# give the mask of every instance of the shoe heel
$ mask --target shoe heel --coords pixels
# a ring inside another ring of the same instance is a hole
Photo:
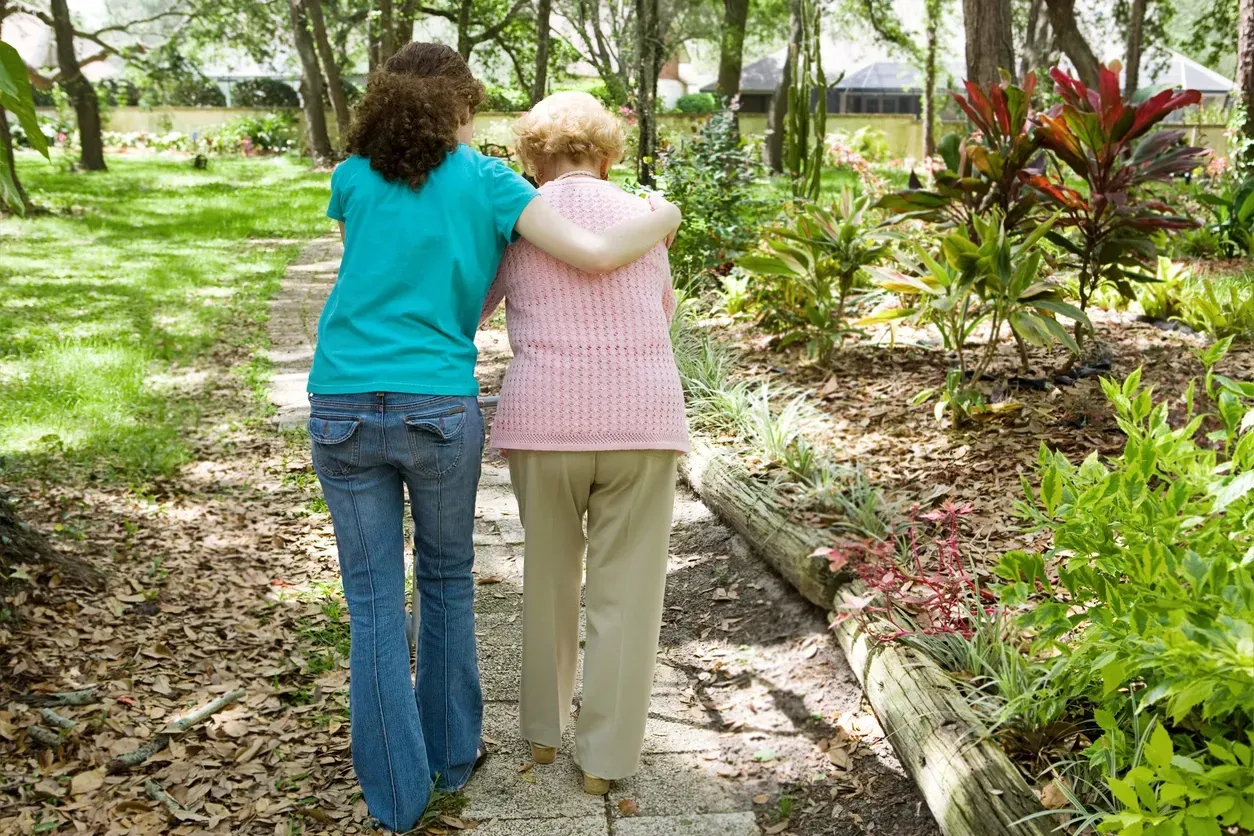
[[[585,773],[584,776],[584,792],[590,795],[602,796],[609,793],[611,786],[611,781],[606,779],[595,777]]]
[[[556,748],[532,743],[531,746],[531,756],[534,763],[543,765],[554,763],[556,756]]]

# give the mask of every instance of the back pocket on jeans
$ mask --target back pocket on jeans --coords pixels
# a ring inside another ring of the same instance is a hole
[[[430,476],[443,477],[457,466],[463,453],[466,418],[466,407],[459,405],[430,415],[409,415],[404,418],[413,465],[416,470]]]
[[[312,458],[315,469],[320,475],[333,476],[341,476],[355,469],[358,465],[360,448],[359,419],[324,418],[317,416],[311,416],[308,423],[308,430],[312,443]]]

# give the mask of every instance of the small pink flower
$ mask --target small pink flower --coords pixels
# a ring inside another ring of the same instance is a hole
[[[56,139],[58,143],[62,143],[66,142],[67,138],[66,134],[62,132],[57,132]]]

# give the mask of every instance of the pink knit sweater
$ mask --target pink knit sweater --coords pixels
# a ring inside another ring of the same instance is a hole
[[[669,337],[669,323],[675,309],[667,252],[661,245],[631,264],[609,274],[592,276],[553,258],[523,239],[508,247],[484,306],[485,319],[505,298],[508,336],[514,355],[503,382],[492,431],[492,447],[504,450],[588,451],[597,450],[670,450],[685,452],[689,450],[683,396]],[[647,203],[609,183],[583,176],[543,185],[539,193],[558,212],[587,229],[600,232],[618,222],[651,211]]]

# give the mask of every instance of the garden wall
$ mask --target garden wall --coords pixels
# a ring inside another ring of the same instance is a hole
[[[124,133],[135,132],[166,133],[172,131],[188,134],[221,125],[239,117],[275,112],[275,109],[186,107],[115,107],[105,111],[106,129]],[[922,157],[922,123],[912,115],[858,114],[828,115],[827,128],[828,133],[839,131],[851,133],[865,126],[883,132],[893,157]],[[510,126],[518,114],[504,113],[480,113],[475,116],[477,141],[512,146]],[[1223,124],[1187,125],[1190,143],[1226,151]],[[658,114],[659,130],[664,134],[691,134],[704,117],[682,114]],[[740,119],[742,132],[747,135],[764,135],[766,131],[766,116],[761,114],[743,114]],[[939,133],[944,134],[963,125],[958,122],[944,122]],[[328,112],[328,127],[335,139],[334,115]],[[54,116],[55,110],[41,108],[41,115]]]

